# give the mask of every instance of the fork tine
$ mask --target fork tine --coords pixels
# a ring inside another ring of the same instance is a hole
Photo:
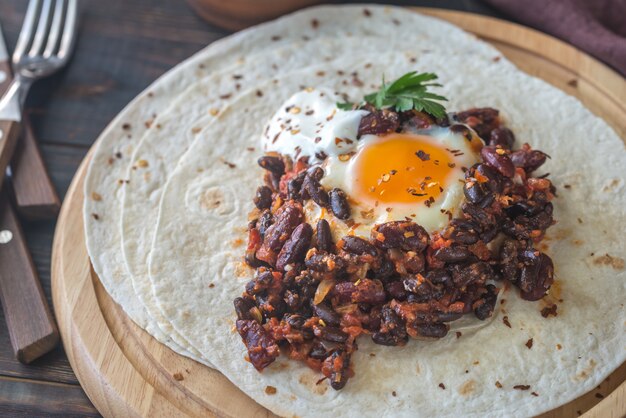
[[[45,43],[47,37],[49,20],[51,12],[51,0],[44,0],[39,17],[39,19],[33,42],[28,54],[29,56],[33,57],[39,55],[41,52]]]
[[[50,26],[50,30],[46,47],[43,53],[43,57],[46,58],[50,57],[56,49],[59,42],[61,31],[61,25],[63,21],[64,9],[65,4],[65,0],[56,0],[56,2],[51,25]]]
[[[31,43],[34,32],[35,25],[38,13],[40,0],[31,0],[28,7],[20,34],[13,55],[13,61],[16,62],[22,57]]]
[[[61,42],[57,56],[63,61],[67,61],[71,53],[75,43],[75,35],[77,24],[77,0],[68,0],[68,2]]]

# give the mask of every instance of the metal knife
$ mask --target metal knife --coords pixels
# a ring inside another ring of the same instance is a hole
[[[32,129],[27,118],[23,123],[22,137],[17,141],[9,170],[14,186],[14,193],[16,208],[21,215],[28,219],[34,219],[55,218],[60,208],[60,200],[48,173]],[[12,80],[12,74],[9,56],[3,36],[1,23],[0,25],[0,97],[5,93]]]

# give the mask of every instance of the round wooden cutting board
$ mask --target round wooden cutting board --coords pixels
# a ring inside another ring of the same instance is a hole
[[[245,395],[218,372],[173,352],[135,325],[106,293],[92,269],[85,247],[82,217],[83,183],[89,156],[79,169],[67,194],[57,226],[53,247],[52,276],[54,306],[65,349],[75,373],[90,399],[104,416],[126,417],[139,416],[159,417],[192,416],[260,417],[274,415]],[[466,13],[429,9],[417,9],[423,13],[443,18],[473,33],[492,44],[525,72],[543,79],[581,100],[591,110],[606,121],[626,140],[626,81],[609,68],[567,44],[528,28],[494,19]],[[594,390],[570,403],[543,415],[543,417],[621,417],[626,413],[626,364],[623,365]]]

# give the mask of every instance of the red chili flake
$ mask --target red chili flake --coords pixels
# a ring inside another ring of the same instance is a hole
[[[536,397],[540,396],[539,395],[538,393],[533,391],[532,393],[531,391],[531,395],[535,396]]]
[[[311,25],[313,29],[317,29],[319,26],[319,21],[316,19],[312,19],[311,21]]]
[[[496,381],[495,384],[496,387],[500,389],[504,386],[498,381]]]
[[[462,332],[458,331],[456,331],[456,337],[457,339],[461,337],[462,336]]]
[[[127,131],[131,129],[131,125],[128,123],[126,123],[122,125],[122,129]]]
[[[552,306],[547,306],[542,309],[541,312],[542,317],[547,318],[550,316],[557,316],[557,305],[555,304],[550,305]]]
[[[210,288],[214,288],[215,286],[215,284],[213,283],[211,283],[207,286]]]
[[[508,316],[504,316],[502,320],[503,320],[503,322],[507,327],[512,328],[512,327],[509,321]]]
[[[263,96],[263,92],[261,90],[257,90],[256,92],[256,96],[258,97],[262,97]]]
[[[438,386],[442,389],[445,390],[446,388],[444,384],[442,383],[441,382]]]
[[[427,161],[430,160],[430,155],[422,150],[419,150],[415,153],[418,158],[423,161]]]
[[[229,162],[223,158],[220,158],[221,162],[226,165],[230,168],[232,169],[236,168],[236,164]]]
[[[491,59],[495,62],[496,62],[500,61],[501,57],[500,56],[496,56]]]
[[[99,215],[95,213],[92,213],[91,216],[92,216],[94,220],[99,220]]]
[[[265,391],[266,394],[269,395],[273,395],[277,393],[277,389],[275,387],[271,386],[266,386]]]
[[[512,388],[519,390],[526,390],[530,389],[530,385],[516,385]]]
[[[533,338],[530,338],[525,344],[529,350],[530,349],[531,349],[533,345]]]

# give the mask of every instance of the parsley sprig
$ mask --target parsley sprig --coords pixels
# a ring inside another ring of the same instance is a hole
[[[446,116],[446,109],[439,101],[448,101],[445,97],[429,92],[428,89],[432,87],[439,87],[442,85],[433,81],[439,77],[433,73],[419,73],[413,71],[407,73],[390,84],[386,84],[385,80],[383,75],[382,86],[378,91],[364,96],[364,102],[358,106],[368,103],[379,109],[388,108],[392,108],[400,112],[414,109],[418,111],[427,113],[436,118],[441,118]],[[355,104],[347,102],[345,103],[337,103],[338,108],[344,110],[349,110],[353,108]]]

